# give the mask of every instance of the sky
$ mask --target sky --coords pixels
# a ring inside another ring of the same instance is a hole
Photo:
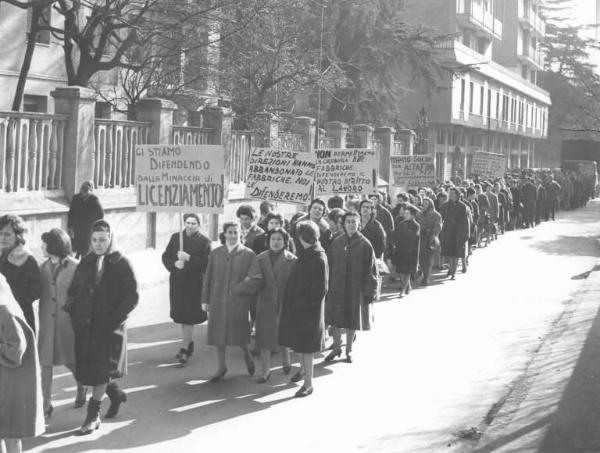
[[[597,3],[600,4],[600,0],[572,0],[572,12],[571,10],[572,21],[574,25],[589,25],[600,22],[600,21],[596,20],[597,14]],[[581,32],[593,38],[600,39],[600,28],[590,29]],[[593,64],[595,64],[598,69],[600,69],[600,51],[593,51],[590,56]]]

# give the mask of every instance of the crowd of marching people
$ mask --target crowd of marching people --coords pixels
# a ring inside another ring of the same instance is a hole
[[[218,248],[200,232],[200,217],[193,213],[184,214],[184,230],[173,234],[161,258],[170,275],[170,318],[181,327],[181,344],[175,358],[184,366],[194,354],[194,326],[207,323],[207,344],[216,347],[217,366],[209,382],[217,383],[227,378],[227,347],[240,347],[248,374],[264,385],[271,379],[273,353],[281,354],[281,371],[294,382],[303,382],[294,396],[303,398],[313,393],[314,354],[325,350],[326,338],[333,340],[324,362],[340,359],[352,364],[357,331],[369,330],[372,322],[372,303],[380,297],[384,277],[399,298],[408,295],[414,285],[428,286],[435,270],[446,270],[446,278],[455,279],[459,268],[467,273],[471,253],[510,230],[535,227],[541,222],[555,219],[556,210],[583,207],[594,195],[595,188],[586,177],[573,173],[527,171],[489,180],[455,178],[437,187],[423,187],[398,193],[393,203],[384,193],[313,200],[306,210],[288,219],[276,211],[273,203],[262,201],[259,214],[249,203],[238,207],[235,220],[223,223]],[[102,398],[106,394],[110,402],[105,418],[115,417],[128,396],[116,384],[127,368],[126,319],[137,304],[139,296],[134,271],[126,256],[116,246],[116,233],[106,220],[91,183],[85,183],[71,204],[68,232],[55,227],[40,236],[45,260],[40,266],[26,247],[26,230],[22,219],[13,215],[0,216],[0,393],[4,396],[0,411],[0,451],[21,452],[20,439],[41,435],[52,414],[52,367],[62,365],[70,369],[77,387],[74,407],[88,406],[79,434],[88,434],[99,428]],[[39,323],[34,316],[33,303],[39,299]],[[300,367],[294,370],[292,353],[297,354]]]

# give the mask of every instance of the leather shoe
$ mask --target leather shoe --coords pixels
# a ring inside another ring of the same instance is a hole
[[[308,389],[304,386],[303,386],[295,393],[295,397],[298,398],[300,398],[308,396],[312,394],[313,392],[313,387],[308,388]]]
[[[303,379],[304,375],[305,374],[300,371],[297,371],[292,377],[290,381],[290,382],[294,383],[298,382]]]

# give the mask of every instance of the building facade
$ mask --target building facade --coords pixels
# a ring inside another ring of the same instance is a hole
[[[446,180],[454,175],[467,176],[474,153],[482,151],[505,154],[508,168],[526,168],[543,166],[543,158],[535,152],[547,135],[548,111],[550,104],[549,94],[537,85],[537,72],[543,64],[539,43],[543,39],[544,25],[537,11],[538,2],[533,0],[429,0],[425,2],[414,1],[409,7],[410,14],[414,20],[430,26],[450,38],[439,46],[446,62],[455,69],[455,75],[442,77],[433,94],[417,88],[411,93],[402,109],[405,120],[413,120],[424,106],[428,116],[428,152],[435,155],[438,180]]]

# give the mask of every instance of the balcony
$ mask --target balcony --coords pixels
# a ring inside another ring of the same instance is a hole
[[[530,8],[526,9],[519,8],[519,21],[521,25],[524,29],[529,30],[533,33],[541,37],[545,36],[546,28],[546,24],[534,10]]]
[[[472,1],[466,1],[464,12],[457,14],[457,20],[461,26],[472,29],[475,33],[489,38],[502,39],[502,31],[503,29],[502,22],[496,18],[494,16],[491,11],[486,11],[482,6]]]
[[[534,48],[530,46],[525,46],[517,52],[517,58],[521,61],[540,70],[543,69],[544,64],[544,60],[542,51]]]

